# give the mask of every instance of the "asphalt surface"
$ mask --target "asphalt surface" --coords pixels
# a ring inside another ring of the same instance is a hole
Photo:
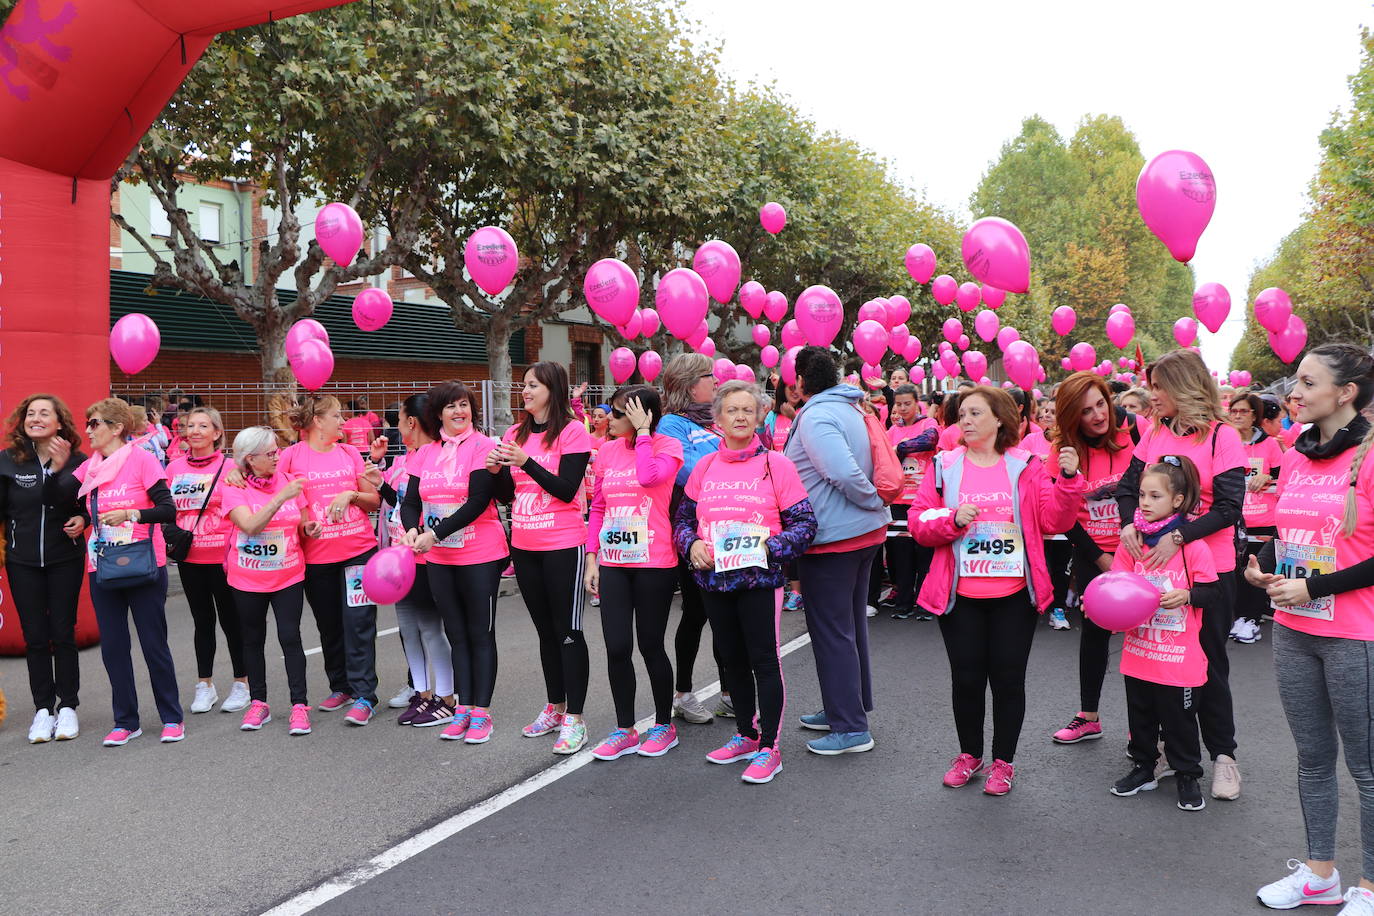
[[[1255,887],[1284,874],[1284,860],[1304,853],[1294,750],[1274,689],[1269,642],[1231,648],[1244,792],[1239,802],[1209,801],[1203,813],[1178,811],[1171,779],[1155,792],[1120,800],[1106,790],[1127,769],[1121,677],[1109,673],[1103,704],[1106,738],[1068,748],[1047,739],[1075,711],[1077,632],[1038,631],[1029,674],[1029,705],[1014,793],[1001,799],[942,787],[939,776],[957,751],[948,703],[948,669],[936,624],[890,620],[885,614],[872,621],[877,709],[872,719],[877,748],[866,754],[823,759],[805,752],[795,716],[820,706],[811,650],[805,646],[784,660],[788,699],[783,771],[769,786],[741,784],[739,767],[710,766],[701,756],[730,736],[730,722],[680,727],[681,745],[664,757],[594,761],[320,907],[321,913],[590,913],[632,907],[670,913],[759,912],[1224,914],[1266,912],[1253,898]],[[345,727],[337,714],[314,713],[315,734],[293,739],[285,734],[284,673],[269,637],[269,689],[278,717],[258,734],[238,731],[239,714],[189,716],[186,742],[158,745],[155,730],[122,749],[104,749],[99,740],[110,726],[109,691],[97,648],[82,652],[82,735],[77,741],[28,746],[27,683],[22,659],[0,659],[0,683],[9,697],[10,717],[0,728],[0,913],[259,913],[558,763],[548,739],[523,739],[517,731],[543,703],[533,629],[517,596],[499,602],[498,637],[502,652],[493,740],[483,747],[438,741],[437,729],[399,728],[386,713],[364,729]],[[593,679],[587,721],[598,738],[613,725],[597,614],[588,610]],[[1343,766],[1339,858],[1348,883],[1359,875],[1357,802]],[[190,621],[182,598],[169,599],[172,644],[188,708],[194,684]],[[405,679],[399,642],[390,635],[379,640],[380,693],[389,697]],[[318,654],[310,657],[311,699],[327,693]],[[786,614],[783,641],[803,632],[802,614]],[[698,661],[697,684],[716,679],[706,650]],[[221,650],[216,677],[225,695],[229,662]],[[651,712],[641,668],[639,712]],[[141,677],[146,723],[156,716]],[[395,626],[388,607],[378,627]]]

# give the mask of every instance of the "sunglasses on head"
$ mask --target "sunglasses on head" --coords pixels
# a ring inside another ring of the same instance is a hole
[[[610,415],[614,418],[619,419],[623,419],[626,415],[624,411],[616,407],[612,406],[610,410]]]

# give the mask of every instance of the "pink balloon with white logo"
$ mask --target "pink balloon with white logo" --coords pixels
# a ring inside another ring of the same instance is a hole
[[[670,271],[661,278],[656,294],[655,305],[660,318],[669,332],[679,339],[687,340],[706,317],[709,305],[709,293],[703,280],[692,269],[678,268]]]
[[[1154,157],[1143,168],[1137,181],[1136,196],[1139,211],[1145,224],[1165,245],[1177,261],[1186,263],[1195,255],[1197,245],[1213,214],[1216,203],[1216,186],[1211,170],[1198,154],[1182,150],[1169,150]]]
[[[415,580],[417,565],[414,552],[410,547],[395,546],[380,549],[365,563],[362,575],[362,588],[365,595],[371,602],[379,605],[393,604],[405,598],[410,592]]]
[[[615,326],[624,325],[638,306],[640,295],[638,276],[623,262],[613,257],[596,261],[588,270],[584,278],[583,292],[590,309],[602,319]]]
[[[830,346],[838,334],[843,317],[843,305],[837,294],[826,285],[812,285],[797,297],[796,307],[797,323],[809,344],[825,347]]]
[[[612,351],[609,362],[612,378],[618,384],[622,384],[633,375],[637,367],[637,360],[635,354],[627,347],[619,347]]]
[[[464,252],[464,264],[475,283],[489,295],[496,295],[504,291],[510,284],[518,270],[519,257],[515,242],[506,230],[495,226],[486,226],[475,231],[466,242]]]
[[[352,307],[352,316],[357,326],[363,331],[370,332],[378,330],[385,326],[393,315],[393,303],[389,295],[381,289],[369,288],[364,290],[355,297]]]
[[[288,360],[298,351],[301,343],[306,340],[311,339],[320,340],[327,348],[330,343],[328,333],[322,324],[311,317],[295,322],[287,332],[285,342],[285,349]]]
[[[739,256],[733,247],[723,240],[713,239],[702,244],[694,254],[693,267],[697,274],[704,280],[711,297],[721,304],[728,304],[733,298],[741,276],[741,264]]]
[[[1026,293],[1029,283],[1030,254],[1024,235],[1013,223],[998,217],[985,217],[974,222],[962,237],[961,250],[963,261],[970,274],[980,282],[1012,293]]]
[[[882,324],[884,328],[889,326],[887,322],[888,314],[887,304],[884,299],[872,299],[860,306],[856,318],[856,324],[868,320],[872,320]]]
[[[288,357],[289,364],[301,385],[311,391],[318,390],[329,380],[334,368],[334,358],[330,347],[320,340],[312,338],[301,341],[294,355]]]
[[[316,240],[327,255],[338,264],[344,266],[350,265],[361,249],[364,238],[364,229],[360,218],[355,210],[347,204],[339,202],[326,204],[317,214],[314,225]]]
[[[1194,312],[1198,319],[1210,332],[1215,333],[1219,331],[1229,312],[1231,301],[1229,293],[1223,285],[1212,281],[1199,286],[1193,297]]]
[[[721,357],[716,359],[713,365],[713,374],[720,384],[734,379],[736,374],[735,365],[729,358]]]
[[[785,227],[787,220],[786,210],[779,204],[775,202],[768,202],[760,210],[759,217],[761,226],[772,235],[776,235]]]
[[[661,322],[656,309],[652,308],[646,308],[638,310],[641,317],[641,333],[645,338],[649,338],[658,332],[661,326]]]
[[[795,318],[787,321],[783,326],[780,333],[780,337],[783,349],[788,350],[806,345],[806,338],[799,326],[798,322]]]

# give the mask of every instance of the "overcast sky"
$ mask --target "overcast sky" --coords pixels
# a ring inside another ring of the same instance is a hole
[[[1306,206],[1306,189],[1319,161],[1318,135],[1334,110],[1349,105],[1347,78],[1359,66],[1359,27],[1374,20],[1369,3],[1333,0],[1294,3],[1199,0],[1190,3],[986,2],[912,3],[870,0],[687,0],[688,14],[701,22],[705,35],[722,43],[724,70],[740,81],[772,81],[821,127],[853,138],[893,164],[895,175],[967,221],[969,196],[1004,142],[1018,134],[1022,118],[1038,112],[1068,138],[1086,114],[1120,115],[1137,137],[1146,159],[1171,147],[1193,150],[1211,165],[1218,187],[1218,207],[1193,260],[1198,282],[1219,281],[1232,293],[1232,314],[1217,336],[1200,329],[1204,356],[1212,368],[1221,369],[1243,329],[1244,297],[1250,273],[1296,225]],[[1179,314],[1191,314],[1191,303],[1181,303]]]

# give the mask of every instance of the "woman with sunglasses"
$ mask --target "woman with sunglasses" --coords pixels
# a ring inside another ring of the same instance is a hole
[[[1245,557],[1258,555],[1261,548],[1276,535],[1275,517],[1278,495],[1275,483],[1283,453],[1280,443],[1262,428],[1265,415],[1265,403],[1259,396],[1248,392],[1241,392],[1233,397],[1228,408],[1228,418],[1240,435],[1246,458],[1245,474],[1246,484],[1242,507],[1245,536]],[[1264,591],[1249,584],[1245,579],[1245,564],[1240,564],[1236,573],[1236,601],[1230,637],[1241,644],[1253,644],[1261,638],[1260,620],[1269,609],[1269,600]]]
[[[160,525],[175,521],[175,505],[162,467],[154,456],[130,442],[137,415],[126,401],[108,397],[88,407],[86,427],[94,455],[75,471],[87,516],[90,520],[88,564],[91,595],[101,635],[101,655],[111,682],[114,727],[104,739],[104,746],[121,746],[142,735],[132,660],[128,621],[132,616],[149,674],[156,705],[163,723],[161,743],[180,742],[185,736],[183,713],[178,694],[173,660],[168,643],[165,605],[167,590],[166,549]],[[104,545],[124,545],[151,540],[156,574],[152,582],[124,587],[102,587],[96,575],[98,555]]]

